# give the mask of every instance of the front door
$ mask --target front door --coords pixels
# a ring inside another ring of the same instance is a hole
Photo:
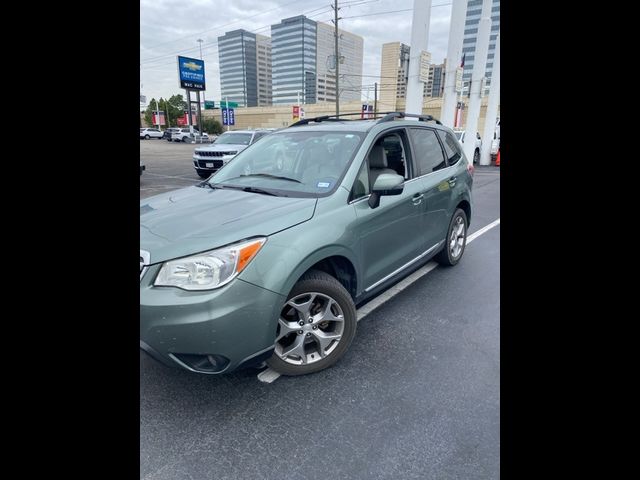
[[[363,195],[353,203],[358,219],[356,225],[360,242],[359,246],[364,290],[371,290],[415,259],[424,251],[424,224],[425,218],[424,183],[419,179],[414,179],[410,167],[410,151],[406,133],[403,128],[381,137],[374,143],[384,145],[387,170],[391,170],[405,177],[405,184],[402,194],[391,196],[382,196],[378,208],[371,208],[368,203],[368,196]],[[367,159],[361,168],[361,188],[365,188],[365,193],[370,192],[371,180],[376,174]]]

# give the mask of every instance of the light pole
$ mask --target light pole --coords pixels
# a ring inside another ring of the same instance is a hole
[[[198,107],[198,121],[201,143],[203,140],[202,135],[204,131],[204,128],[202,124],[201,104],[200,101],[200,92],[198,89],[197,93]],[[202,45],[203,39],[198,38],[197,41],[199,43],[200,51],[200,60],[202,60]],[[202,93],[202,102],[204,102],[205,101],[204,96],[204,90]]]

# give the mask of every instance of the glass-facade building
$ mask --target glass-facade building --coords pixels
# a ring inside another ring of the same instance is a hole
[[[297,16],[281,20],[279,24],[271,25],[272,85],[272,101],[274,105],[283,104],[296,104],[299,97],[301,103],[316,103],[317,27],[316,22],[303,16]]]
[[[479,23],[482,11],[482,0],[468,0],[462,53],[465,57],[463,81],[468,82],[471,77],[475,60],[475,52]],[[490,79],[493,66],[493,61],[495,54],[495,47],[497,35],[500,27],[500,0],[493,0],[491,11],[491,29],[485,76],[487,77],[487,87],[490,83]]]
[[[231,102],[237,102],[239,106],[258,106],[257,65],[256,34],[241,29],[226,33],[218,38],[218,46],[221,92],[221,99]]]

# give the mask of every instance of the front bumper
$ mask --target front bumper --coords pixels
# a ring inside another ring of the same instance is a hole
[[[177,366],[201,373],[228,373],[252,358],[273,348],[280,310],[285,301],[285,297],[237,278],[222,288],[203,292],[187,291],[171,287],[155,287],[151,285],[160,266],[156,265],[150,268],[141,281],[140,298],[140,341],[141,348],[166,365]],[[194,358],[213,358],[224,359],[219,370],[215,371],[200,368]]]
[[[199,172],[205,172],[214,173],[228,163],[234,156],[214,157],[202,157],[195,155],[192,157],[194,169]]]

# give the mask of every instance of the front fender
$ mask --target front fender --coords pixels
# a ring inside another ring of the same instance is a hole
[[[341,256],[350,261],[356,272],[357,278],[360,278],[360,266],[356,255],[358,239],[349,226],[357,219],[353,206],[345,204],[337,207],[329,205],[327,209],[318,208],[312,221],[302,223],[270,236],[262,249],[240,276],[243,280],[283,295],[288,295],[299,278],[315,263],[332,256]]]

